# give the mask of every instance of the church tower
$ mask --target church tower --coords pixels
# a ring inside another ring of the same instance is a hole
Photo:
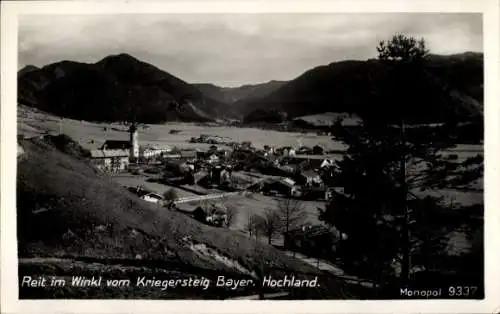
[[[139,145],[138,132],[138,128],[137,126],[134,122],[130,127],[130,155],[129,153],[130,159],[136,159],[136,161],[139,157]]]

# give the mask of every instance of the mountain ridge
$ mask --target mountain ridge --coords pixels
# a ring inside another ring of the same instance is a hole
[[[148,63],[139,60],[126,53],[108,56],[95,63],[84,63],[65,60],[47,65],[39,69],[20,73],[18,77],[18,102],[65,117],[94,121],[130,121],[135,116],[139,122],[148,123],[160,123],[168,121],[210,121],[221,117],[227,110],[227,104],[214,100],[204,95],[194,87],[182,80]],[[196,106],[195,111],[191,105]]]
[[[190,84],[171,74],[125,53],[108,56],[94,63],[84,63],[65,60],[47,65],[40,68],[28,65],[18,72],[18,102],[64,117],[95,121],[128,121],[135,117],[142,123],[161,123],[169,121],[197,122],[233,119],[242,119],[246,122],[253,122],[252,113],[258,112],[257,121],[269,110],[279,117],[295,117],[326,112],[345,112],[356,113],[372,105],[382,82],[386,79],[388,69],[376,59],[360,60],[343,60],[311,68],[290,81],[273,80],[259,84],[247,84],[237,87],[222,87],[209,83]],[[411,108],[417,112],[425,111],[432,119],[418,118],[435,122],[450,114],[464,116],[468,114],[482,115],[483,97],[483,53],[469,52],[446,55],[429,54],[426,64],[426,76],[420,78],[421,89],[414,92],[424,104],[422,108]],[[383,112],[391,109],[378,104],[378,111]],[[452,102],[444,107],[443,102]]]
[[[292,118],[312,114],[327,112],[339,112],[358,113],[372,106],[388,74],[388,68],[376,59],[370,59],[365,61],[357,60],[345,60],[315,67],[306,71],[297,77],[266,96],[256,100],[248,100],[239,105],[239,109],[245,117],[245,122],[261,122],[264,116],[263,111],[269,111],[270,116],[276,116],[276,112],[282,112]],[[411,91],[412,97],[417,97],[421,102],[417,107],[407,109],[417,115],[416,122],[438,122],[446,119],[446,115],[455,114],[462,120],[468,113],[473,116],[482,115],[483,89],[483,53],[466,52],[461,54],[454,54],[449,56],[435,55],[430,54],[424,68],[426,73],[417,78],[413,78],[417,84]],[[377,104],[377,108],[381,115],[393,109],[386,107],[382,104]],[[422,112],[429,116],[428,120]]]

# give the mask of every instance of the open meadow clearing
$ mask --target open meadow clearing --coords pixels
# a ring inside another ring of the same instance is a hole
[[[255,214],[262,215],[267,208],[276,209],[280,198],[276,197],[265,196],[259,193],[255,193],[244,196],[231,196],[224,199],[223,202],[227,207],[231,207],[237,210],[237,214],[230,229],[239,230],[244,230],[248,220],[249,216]],[[318,201],[301,201],[301,206],[306,214],[306,217],[304,223],[316,224],[320,223],[318,219],[318,207],[324,208],[326,202]],[[178,207],[194,207],[200,205],[202,202],[189,202],[191,203],[182,204]]]
[[[159,125],[149,125],[144,129],[140,128],[139,137],[141,145],[169,145],[181,148],[201,148],[208,147],[212,144],[196,143],[187,143],[191,137],[198,137],[202,134],[222,137],[227,142],[238,142],[249,141],[257,148],[261,148],[265,145],[274,146],[293,146],[291,147],[321,145],[327,150],[339,150],[343,148],[343,144],[332,141],[330,136],[318,136],[314,133],[303,134],[301,133],[283,132],[253,128],[241,127],[206,125],[198,125],[194,123],[178,123],[172,122]],[[96,149],[107,140],[128,140],[129,134],[126,126],[113,123],[94,123],[69,119],[63,119],[24,107],[19,105],[18,112],[18,125],[19,132],[29,135],[36,135],[42,132],[64,133],[76,140],[85,148]],[[174,135],[169,133],[173,130],[180,131]]]
[[[194,196],[198,195],[177,187],[173,187],[159,183],[147,181],[148,176],[140,175],[134,175],[125,173],[123,174],[117,174],[112,176],[114,181],[125,187],[131,187],[144,186],[148,190],[156,193],[162,195],[166,190],[172,189],[176,191],[178,197],[180,198]]]

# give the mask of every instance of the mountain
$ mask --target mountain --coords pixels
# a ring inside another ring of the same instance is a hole
[[[59,62],[45,66],[39,69],[30,68],[19,73],[18,78],[18,102],[64,117],[93,121],[119,121],[130,120],[132,116],[136,116],[139,122],[148,123],[160,123],[173,120],[186,121],[208,121],[222,117],[229,107],[224,103],[206,96],[193,86],[170,74],[150,64],[141,61],[127,54],[120,54],[107,57],[96,63],[91,64],[68,61]]]
[[[400,86],[406,93],[396,108],[376,100],[382,89],[387,88],[389,68],[377,60],[337,62],[311,69],[267,95],[258,99],[248,99],[239,104],[239,109],[245,116],[245,122],[253,122],[262,121],[263,111],[268,111],[271,116],[275,117],[277,112],[285,113],[291,118],[307,115],[327,112],[366,113],[382,116],[391,115],[392,111],[404,109],[410,123],[442,122],[452,115],[460,119],[482,115],[483,101],[483,55],[479,53],[468,53],[446,56],[430,55],[425,64],[425,71],[412,76],[412,86]]]
[[[192,84],[206,95],[214,99],[230,104],[237,104],[243,100],[259,98],[267,95],[287,83],[286,81],[281,81],[273,80],[268,82],[259,84],[249,84],[236,87],[222,87],[212,84]]]
[[[18,71],[18,77],[30,72],[33,71],[39,70],[39,68],[35,66],[31,65],[26,65],[26,66],[22,68],[22,69]]]

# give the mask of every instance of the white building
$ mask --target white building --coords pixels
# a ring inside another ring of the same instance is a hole
[[[163,154],[168,153],[172,151],[172,148],[167,146],[166,147],[148,146],[141,146],[139,149],[139,155],[141,158],[145,158],[147,159],[157,157],[162,155]]]
[[[112,150],[91,150],[91,164],[97,168],[104,171],[116,172],[126,170],[129,164],[129,151],[124,149],[116,149]]]
[[[327,168],[334,165],[334,162],[330,159],[324,159],[320,166],[320,168]]]
[[[209,156],[208,161],[210,163],[215,163],[219,161],[219,157],[215,154],[213,154]]]
[[[148,202],[157,204],[163,201],[164,199],[161,195],[154,193],[149,193],[139,197],[142,199]]]

